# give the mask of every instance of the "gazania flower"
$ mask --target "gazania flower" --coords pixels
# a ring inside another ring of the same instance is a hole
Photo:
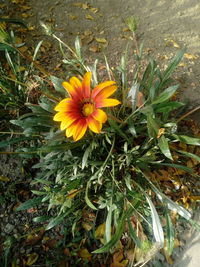
[[[81,139],[84,135],[88,127],[92,131],[99,134],[102,128],[102,123],[106,123],[107,117],[106,113],[99,108],[116,106],[121,103],[116,99],[107,98],[111,95],[116,91],[117,87],[115,81],[108,81],[98,84],[91,92],[90,86],[91,76],[91,72],[88,72],[84,75],[82,83],[78,78],[74,77],[70,78],[69,82],[63,82],[62,85],[67,91],[70,97],[66,98],[59,102],[55,109],[58,113],[54,116],[53,121],[61,121],[60,130],[66,130],[66,136],[69,137],[73,136],[74,141]]]

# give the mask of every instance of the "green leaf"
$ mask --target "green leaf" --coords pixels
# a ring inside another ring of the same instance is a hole
[[[87,204],[91,209],[96,210],[98,209],[92,204],[93,203],[89,200],[88,195],[88,190],[90,186],[90,181],[88,181],[87,184],[85,194],[85,200]]]
[[[82,171],[84,169],[87,164],[87,162],[89,155],[91,151],[91,146],[90,146],[85,150],[82,160]]]
[[[165,156],[171,160],[173,160],[169,147],[168,142],[164,135],[162,135],[158,140],[158,145],[161,151]]]
[[[200,146],[200,139],[198,138],[191,137],[183,135],[177,135],[173,134],[173,137],[178,141],[191,145]]]
[[[199,162],[200,162],[200,157],[192,153],[180,150],[175,150],[178,152],[190,158],[192,158]]]
[[[175,235],[173,226],[170,215],[168,211],[167,210],[165,215],[166,219],[166,242],[168,254],[171,255],[173,251],[174,245],[174,239]]]
[[[147,114],[147,123],[148,133],[151,138],[156,138],[158,134],[159,126],[155,119],[152,117],[154,117],[153,114],[149,114],[148,116]]]
[[[168,113],[174,110],[175,109],[176,109],[185,105],[186,104],[179,102],[173,101],[171,102],[164,102],[157,105],[156,104],[155,111],[157,113]]]
[[[106,220],[105,227],[105,234],[106,242],[109,242],[111,239],[111,231],[112,215],[112,209],[113,211],[112,203],[112,199],[111,199],[109,204],[109,208]]]
[[[152,225],[154,237],[156,241],[157,242],[158,242],[161,248],[164,246],[164,235],[162,226],[157,212],[154,205],[151,200],[147,194],[145,194],[145,196],[150,207],[151,211],[152,221]]]
[[[108,119],[108,121],[113,130],[120,136],[127,140],[128,142],[129,140],[122,130],[120,128],[116,122],[114,120]]]
[[[48,221],[51,217],[52,216],[44,215],[42,216],[40,216],[33,218],[33,222],[39,223]]]
[[[178,164],[174,164],[161,162],[151,162],[149,163],[163,166],[167,166],[180,169],[185,171],[186,172],[191,173],[195,171],[191,168],[187,167],[183,165]]]
[[[120,239],[122,235],[124,228],[125,218],[125,214],[124,214],[119,221],[118,225],[117,226],[115,234],[113,236],[109,242],[107,243],[102,247],[101,248],[94,251],[91,253],[101,253],[108,252]]]
[[[132,108],[132,111],[135,111],[138,99],[138,94],[140,85],[138,84],[140,83],[138,83],[134,81],[134,82],[131,87],[128,93],[128,97],[130,100]]]
[[[184,208],[173,201],[160,191],[158,189],[150,180],[148,176],[143,172],[141,170],[141,172],[146,179],[149,183],[150,184],[152,189],[156,194],[159,200],[163,203],[167,205],[168,209],[172,210],[173,211],[177,211],[178,214],[183,217],[187,220],[191,221],[191,215],[189,211],[188,211]],[[168,164],[171,165],[176,165],[174,164]]]
[[[67,211],[66,213],[59,215],[51,220],[50,221],[46,227],[45,230],[48,230],[61,223],[68,214]]]
[[[164,72],[163,76],[163,80],[162,83],[166,81],[170,76],[175,69],[177,67],[181,60],[183,56],[186,51],[186,49],[182,49],[184,50],[180,50],[177,54],[173,59],[172,61]]]
[[[161,103],[166,101],[171,98],[176,91],[179,86],[180,85],[177,85],[169,87],[162,92],[152,103],[153,105]]]
[[[56,91],[60,93],[64,96],[66,95],[66,91],[62,85],[63,81],[63,80],[54,76],[50,76],[50,79],[53,84],[54,87]]]
[[[26,210],[33,207],[37,206],[37,205],[42,203],[42,198],[44,197],[37,197],[39,198],[35,198],[28,200],[20,205],[21,206],[17,207],[16,211],[19,211]]]
[[[1,43],[0,44],[0,51],[5,51],[5,50],[9,51],[13,51],[11,52],[16,51],[14,48],[9,45]]]
[[[28,140],[32,140],[36,138],[32,137],[26,137],[22,136],[24,137],[13,138],[7,141],[5,140],[4,142],[4,140],[0,142],[0,148],[5,147],[18,143]],[[38,140],[38,137],[37,138]]]
[[[75,47],[76,53],[80,61],[82,59],[81,54],[81,45],[79,37],[77,36],[75,40]]]
[[[56,105],[56,103],[51,101],[51,100],[44,96],[41,96],[40,99],[39,103],[40,107],[41,107],[45,110],[51,113],[55,112],[54,111],[54,109]]]
[[[64,219],[66,217],[70,214],[72,214],[76,209],[77,211],[78,206],[79,205],[74,203],[73,206],[62,214],[60,214],[56,217],[52,219],[46,227],[45,229],[48,230],[61,223]]]
[[[131,223],[130,218],[127,218],[128,226],[130,235],[133,241],[137,247],[141,248],[141,242],[137,235],[136,234],[135,230],[133,228]]]

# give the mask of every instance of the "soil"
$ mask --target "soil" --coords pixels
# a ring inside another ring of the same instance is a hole
[[[134,16],[139,24],[136,32],[139,44],[144,43],[144,51],[148,51],[161,64],[165,67],[168,63],[171,57],[176,54],[177,50],[186,47],[188,56],[186,56],[177,71],[180,84],[180,96],[181,100],[188,101],[190,110],[200,104],[200,87],[199,83],[200,75],[200,34],[199,30],[200,22],[200,4],[198,0],[162,0],[158,1],[150,0],[97,0],[83,1],[81,6],[80,2],[59,0],[55,2],[35,0],[30,2],[32,15],[28,20],[29,23],[35,25],[37,33],[41,33],[41,28],[39,25],[39,20],[50,23],[54,27],[55,34],[70,45],[74,45],[74,40],[76,36],[80,36],[83,44],[84,50],[88,58],[101,58],[102,53],[97,52],[97,47],[105,47],[100,49],[106,55],[111,66],[116,65],[129,40],[131,44],[131,33],[126,31],[126,25],[123,21],[130,16]],[[194,114],[194,118],[200,121],[200,111]],[[106,45],[98,42],[96,38],[103,39],[107,41]],[[133,51],[136,48],[132,46]],[[60,57],[57,60],[59,64]],[[40,40],[44,38],[40,36]]]

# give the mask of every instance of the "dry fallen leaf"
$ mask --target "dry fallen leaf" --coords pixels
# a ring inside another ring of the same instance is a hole
[[[107,40],[104,38],[95,38],[95,40],[99,43],[103,43],[103,44],[107,43]]]
[[[185,58],[190,60],[194,60],[198,58],[198,56],[193,54],[187,53],[185,53],[184,56]]]
[[[100,50],[99,46],[92,46],[89,48],[89,51],[96,53],[101,51]]]
[[[12,179],[9,178],[4,176],[0,176],[0,181],[4,182],[8,182]]]
[[[121,250],[117,252],[115,253],[114,253],[113,257],[113,261],[110,266],[111,267],[126,267],[128,263],[128,260],[123,260],[124,257],[123,252],[122,250]]]
[[[94,20],[94,16],[93,18],[90,14],[86,14],[85,17],[86,19],[90,20]]]
[[[34,265],[32,264],[36,263],[37,260],[39,256],[37,253],[32,253],[27,255],[28,258],[26,262],[26,265],[29,266]]]
[[[69,17],[71,20],[76,20],[78,17],[76,15],[70,14]]]
[[[105,229],[105,223],[101,224],[97,227],[97,228],[94,235],[96,239],[98,239],[102,242],[100,243],[104,243],[104,239]]]
[[[160,128],[158,131],[157,138],[159,139],[165,132],[165,128]]]
[[[83,248],[78,252],[80,253],[78,253],[81,258],[86,260],[91,261],[92,257],[92,254],[88,252],[90,251],[87,250],[87,248]]]

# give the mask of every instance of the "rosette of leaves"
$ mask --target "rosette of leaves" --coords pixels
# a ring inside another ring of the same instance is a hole
[[[152,179],[150,173],[166,167],[170,167],[193,175],[193,169],[185,166],[184,161],[185,157],[190,157],[200,161],[197,155],[180,150],[175,152],[180,156],[174,158],[173,144],[181,142],[196,146],[200,146],[200,140],[196,138],[179,134],[174,111],[184,105],[179,102],[175,102],[170,99],[178,89],[178,85],[173,85],[170,77],[183,56],[184,51],[180,51],[165,71],[161,72],[154,60],[150,60],[143,73],[138,75],[140,70],[139,65],[136,67],[134,80],[129,88],[129,84],[126,55],[122,57],[121,63],[116,74],[116,78],[120,87],[118,99],[122,98],[122,106],[109,111],[109,119],[101,134],[97,135],[88,134],[85,138],[77,142],[67,139],[52,119],[55,113],[54,108],[59,101],[66,96],[66,91],[61,87],[62,80],[51,76],[51,81],[54,86],[54,90],[45,90],[37,105],[27,104],[31,112],[12,122],[22,128],[25,135],[30,137],[39,133],[41,142],[35,147],[28,147],[17,150],[39,157],[39,161],[33,168],[37,168],[37,176],[33,182],[34,188],[33,193],[37,196],[19,206],[18,211],[26,209],[43,203],[47,204],[47,212],[55,215],[35,217],[34,222],[48,222],[46,230],[50,229],[61,222],[70,234],[76,236],[76,230],[81,230],[83,219],[83,209],[96,215],[96,220],[90,222],[90,227],[87,227],[88,239],[95,244],[95,253],[101,253],[111,251],[123,238],[123,244],[136,249],[144,250],[148,257],[153,253],[164,246],[164,240],[166,239],[167,253],[171,254],[173,250],[175,234],[170,211],[175,211],[188,221],[192,222],[190,212],[176,202],[176,197],[172,198],[165,194],[162,182]],[[101,242],[95,238],[95,230],[100,224],[105,224]],[[142,101],[138,103],[138,96],[142,96]],[[163,228],[163,220],[167,221]],[[44,83],[41,87],[46,88]],[[147,251],[151,251],[148,255]]]

